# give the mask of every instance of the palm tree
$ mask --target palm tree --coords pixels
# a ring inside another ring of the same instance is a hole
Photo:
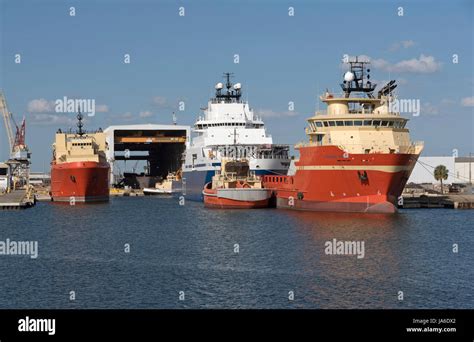
[[[435,180],[440,181],[441,185],[441,194],[443,194],[443,180],[447,180],[449,171],[444,165],[438,165],[434,170],[434,176]]]

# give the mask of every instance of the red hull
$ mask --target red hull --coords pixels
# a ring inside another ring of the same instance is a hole
[[[295,176],[264,176],[264,187],[273,189],[277,199],[277,207],[300,210],[353,212],[396,213],[397,202],[416,162],[418,155],[412,154],[387,154],[381,153],[344,155],[344,151],[334,146],[308,146],[300,148],[300,160],[295,163],[297,170]]]
[[[69,202],[73,200],[76,202],[109,201],[109,165],[95,162],[68,162],[70,163],[52,164],[51,171],[51,193],[53,201]]]
[[[211,208],[228,209],[252,209],[265,208],[269,207],[269,199],[262,200],[256,201],[242,201],[219,197],[217,195],[217,191],[213,189],[206,189],[203,191],[204,197],[204,203],[205,207]]]

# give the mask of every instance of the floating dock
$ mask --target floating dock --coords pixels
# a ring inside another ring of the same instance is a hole
[[[398,207],[400,208],[408,209],[421,208],[440,208],[463,209],[474,209],[474,195],[464,194],[447,194],[449,195],[429,196],[424,195],[418,196],[411,196],[403,197],[403,204]]]
[[[35,205],[35,197],[25,190],[14,190],[0,196],[0,210],[24,209],[29,208]]]

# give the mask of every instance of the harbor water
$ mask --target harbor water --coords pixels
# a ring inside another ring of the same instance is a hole
[[[109,203],[71,206],[43,201],[30,210],[2,212],[0,216],[0,240],[38,241],[38,258],[21,255],[0,255],[0,308],[299,308],[474,308],[474,230],[472,210],[422,209],[403,210],[393,215],[298,212],[274,209],[254,210],[227,210],[205,209],[202,203],[188,201],[182,206],[177,198],[143,197],[111,199]],[[364,256],[326,254],[326,244],[334,240],[364,242]]]

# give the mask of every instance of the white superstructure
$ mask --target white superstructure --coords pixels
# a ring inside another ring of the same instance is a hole
[[[198,118],[194,126],[194,135],[190,147],[186,150],[183,167],[183,175],[185,179],[186,191],[190,197],[201,194],[203,186],[210,181],[216,170],[220,170],[220,162],[222,157],[233,158],[245,158],[249,160],[250,169],[257,174],[286,174],[290,163],[289,156],[289,147],[285,145],[273,145],[272,136],[267,134],[263,120],[257,117],[249,106],[248,102],[241,100],[241,83],[232,84],[230,80],[231,74],[225,73],[226,84],[216,83],[216,96],[209,101],[207,107],[203,109],[203,115]]]

